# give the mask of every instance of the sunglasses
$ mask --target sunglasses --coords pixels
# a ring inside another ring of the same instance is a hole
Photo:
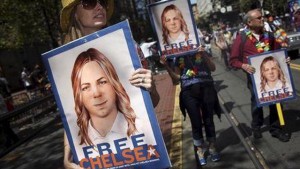
[[[260,20],[264,17],[260,16],[259,17],[253,18],[253,20],[256,19]]]
[[[102,7],[106,8],[107,6],[107,2],[104,0],[82,0],[80,1],[83,8],[87,10],[89,10],[94,9],[98,2]]]

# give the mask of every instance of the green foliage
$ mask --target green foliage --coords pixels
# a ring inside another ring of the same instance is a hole
[[[269,11],[274,15],[279,15],[277,16],[284,15],[286,13],[288,13],[288,8],[287,1],[285,0],[264,0],[264,10],[268,10]]]
[[[250,10],[250,8],[253,2],[253,0],[240,0],[240,10],[241,8],[242,12],[246,12],[245,13]]]
[[[267,10],[271,12],[272,14],[277,15],[283,15],[288,12],[287,0],[263,0],[263,10]],[[240,8],[242,11],[243,12],[248,12],[246,11],[250,10],[251,5],[256,1],[252,0],[240,0]]]
[[[51,38],[50,35],[52,34],[57,36],[59,34],[58,30],[59,22],[58,18],[59,14],[57,10],[60,6],[60,1],[56,0],[1,0],[0,7],[0,49],[13,49],[20,48],[24,46],[32,46],[37,43],[41,43],[50,42]],[[51,29],[49,30],[48,24]],[[54,31],[50,33],[49,31]]]

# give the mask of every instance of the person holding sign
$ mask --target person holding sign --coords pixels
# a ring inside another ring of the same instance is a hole
[[[258,9],[253,9],[248,11],[244,18],[247,28],[238,34],[233,44],[230,58],[230,62],[231,66],[236,68],[241,69],[247,73],[247,85],[251,93],[251,107],[252,119],[251,126],[254,138],[258,139],[262,137],[261,128],[264,122],[263,112],[263,108],[256,105],[255,93],[250,74],[252,74],[255,72],[255,68],[248,63],[248,56],[257,54],[278,49],[280,48],[280,43],[277,42],[274,36],[268,32],[264,31],[264,19],[260,10]],[[280,125],[279,120],[277,113],[276,105],[274,104],[269,106],[270,115],[269,119],[270,129],[269,131],[273,137],[278,138],[280,141],[285,142],[289,141],[290,137],[289,134],[285,133]]]
[[[161,15],[162,30],[163,44],[165,45],[169,45],[174,43],[178,44],[181,42],[187,41],[189,38],[189,31],[186,22],[183,17],[182,13],[178,7],[173,4],[172,4],[165,7]]]
[[[216,135],[214,122],[213,117],[215,111],[219,111],[219,104],[216,89],[215,91],[213,78],[210,73],[216,69],[215,65],[211,59],[210,55],[206,52],[204,47],[200,47],[198,52],[194,54],[182,56],[175,59],[174,69],[168,66],[167,62],[167,58],[162,57],[161,63],[164,64],[172,80],[176,82],[180,81],[181,85],[181,90],[179,98],[180,100],[180,109],[184,115],[186,111],[189,116],[191,121],[193,142],[198,156],[200,165],[206,165],[207,162],[206,159],[208,152],[211,156],[211,160],[215,162],[220,160],[220,155],[217,151],[215,143],[216,143]],[[205,138],[204,140],[203,126],[205,129],[205,133],[206,139],[209,143],[208,148],[206,147]]]
[[[64,44],[100,30],[107,26],[107,22],[110,18],[113,12],[114,1],[102,0],[61,0],[63,8],[62,8],[60,16],[60,22],[63,33],[65,31]],[[139,68],[133,73],[131,78],[129,79],[131,84],[137,87],[142,87],[148,90],[152,99],[152,102],[155,107],[159,101],[159,96],[157,92],[150,69]],[[65,146],[64,151],[64,162],[65,168],[71,169],[74,168],[81,168],[72,162],[72,155],[69,143],[65,133],[64,142]]]

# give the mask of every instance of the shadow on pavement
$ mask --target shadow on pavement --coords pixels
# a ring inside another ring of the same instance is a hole
[[[29,142],[23,144],[12,152],[0,159],[1,168],[10,169],[34,169],[39,168],[43,165],[43,169],[63,169],[63,131],[62,122],[58,121],[54,124],[53,124],[44,130],[38,135]]]
[[[218,138],[217,139],[217,143],[216,143],[218,151],[220,151],[220,152],[230,146],[240,144],[241,142],[239,138],[233,128],[234,127],[230,127],[226,129],[221,131]],[[249,133],[251,133],[251,129],[250,127],[243,123],[242,123],[238,125],[239,130],[244,132],[242,133],[244,137],[244,138],[249,136],[248,132]]]

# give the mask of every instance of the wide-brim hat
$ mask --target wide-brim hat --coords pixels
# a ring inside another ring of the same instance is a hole
[[[68,27],[70,23],[70,19],[72,11],[75,6],[81,0],[61,0],[62,4],[62,9],[60,15],[60,25],[63,32],[67,32]],[[111,17],[113,13],[114,7],[114,0],[105,0],[107,4],[106,11],[106,18],[108,21]]]

